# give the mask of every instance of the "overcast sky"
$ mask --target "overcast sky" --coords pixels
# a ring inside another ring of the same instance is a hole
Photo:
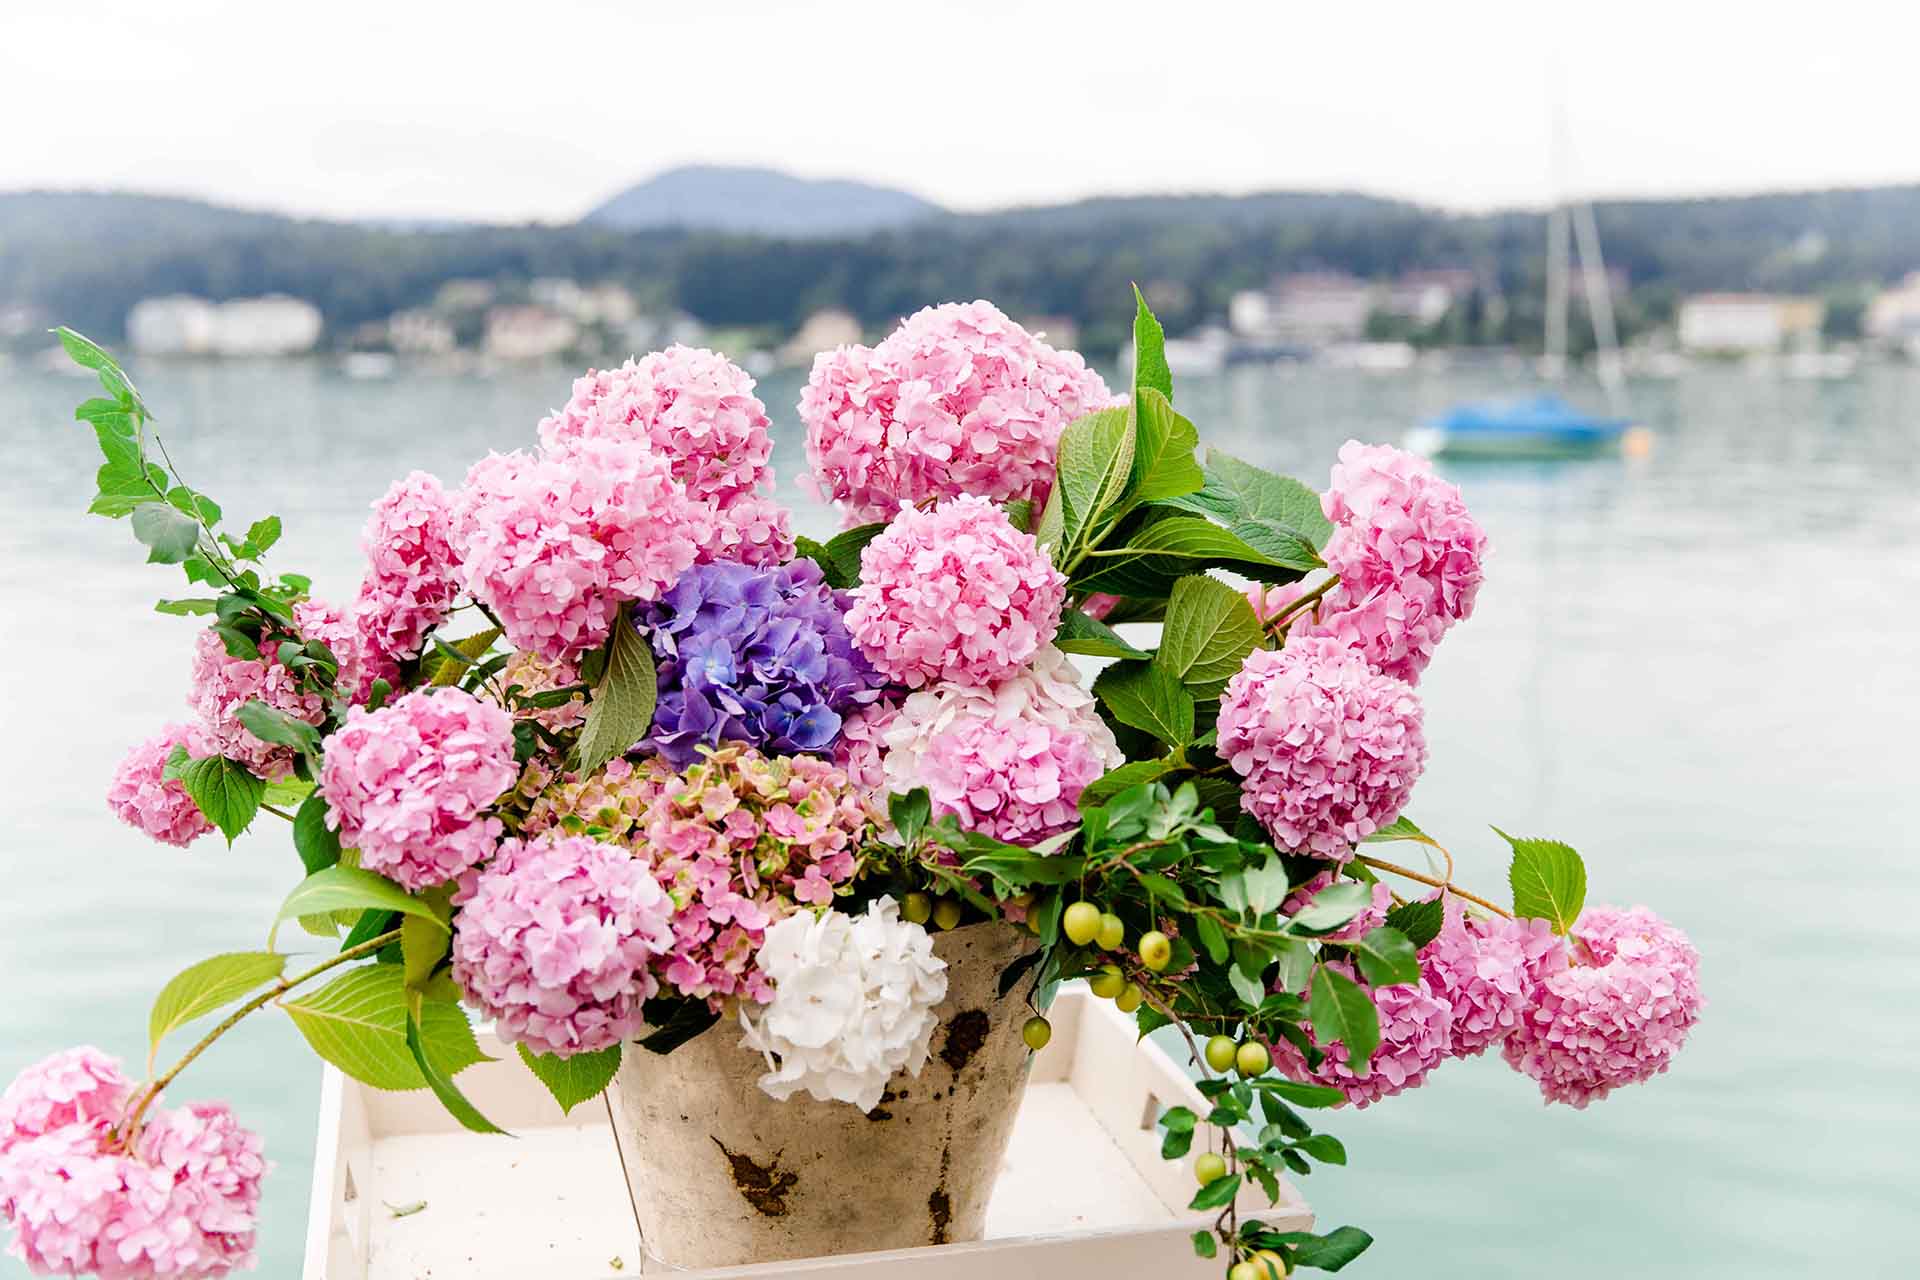
[[[1348,187],[1462,208],[1543,202],[1552,191],[1550,84],[1559,82],[1572,140],[1569,185],[1592,194],[1708,193],[1920,180],[1911,5],[1839,3],[1431,3],[1166,0],[1156,6],[1059,2],[667,4],[581,0],[289,4],[200,0],[92,0],[79,6],[0,1],[0,188],[106,187],[168,192],[314,215],[570,220],[607,195],[664,167],[691,162],[753,163],[903,186],[953,208],[974,209],[1118,192]]]

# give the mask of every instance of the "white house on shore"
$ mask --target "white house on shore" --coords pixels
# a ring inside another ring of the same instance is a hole
[[[1812,345],[1819,336],[1826,308],[1819,299],[1756,293],[1712,293],[1690,296],[1682,301],[1676,318],[1679,343],[1687,352],[1709,354],[1759,354]]]
[[[483,347],[486,356],[506,360],[536,360],[557,357],[575,345],[580,335],[579,326],[571,317],[538,305],[507,305],[493,307],[487,310]]]
[[[309,302],[281,294],[216,302],[188,294],[140,300],[130,310],[125,324],[131,348],[142,354],[181,356],[283,356],[303,353],[314,349],[324,328],[321,313]]]
[[[1884,291],[1875,297],[1868,309],[1864,328],[1869,337],[1888,344],[1909,346],[1920,341],[1920,271],[1909,274],[1900,284]]]

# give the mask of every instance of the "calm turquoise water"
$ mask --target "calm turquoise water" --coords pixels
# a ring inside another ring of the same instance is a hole
[[[1781,384],[1716,370],[1635,391],[1660,446],[1646,462],[1480,467],[1453,472],[1497,548],[1477,617],[1449,637],[1424,684],[1433,760],[1409,813],[1456,850],[1465,883],[1499,890],[1504,866],[1486,823],[1570,840],[1587,855],[1594,901],[1646,902],[1689,930],[1704,954],[1709,1011],[1672,1073],[1584,1112],[1542,1108],[1529,1083],[1493,1059],[1447,1065],[1419,1092],[1335,1123],[1353,1162],[1304,1183],[1325,1223],[1359,1222],[1380,1237],[1359,1274],[1593,1277],[1908,1275],[1920,1249],[1911,1172],[1920,1132],[1912,1085],[1920,1056],[1916,934],[1896,880],[1920,852],[1909,809],[1920,700],[1920,372],[1888,368],[1840,385]],[[281,831],[175,853],[117,826],[100,799],[120,751],[181,712],[192,623],[147,612],[154,596],[179,592],[175,570],[144,567],[124,527],[84,516],[95,451],[69,413],[89,384],[15,367],[0,370],[0,633],[5,821],[0,826],[0,1080],[52,1049],[89,1040],[137,1062],[150,996],[167,974],[210,953],[260,946],[270,911],[299,872]],[[324,596],[352,591],[364,505],[414,466],[455,482],[478,453],[529,444],[537,417],[568,393],[565,372],[353,383],[320,366],[135,369],[182,469],[243,522],[272,510],[287,521],[277,563],[311,573]],[[1251,371],[1179,389],[1208,442],[1320,483],[1344,438],[1386,439],[1458,397],[1501,389],[1491,373],[1406,377]],[[261,1275],[298,1274],[320,1072],[289,1025],[262,1016],[193,1069],[175,1094],[230,1098],[273,1156]],[[762,386],[779,426],[779,463],[803,530],[824,534],[831,520],[790,484],[800,461],[791,375]]]

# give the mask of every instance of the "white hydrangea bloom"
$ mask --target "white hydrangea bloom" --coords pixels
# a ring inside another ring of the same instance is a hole
[[[981,717],[1003,727],[1022,721],[1041,722],[1082,733],[1107,770],[1126,762],[1112,731],[1098,713],[1095,697],[1082,685],[1080,672],[1068,655],[1051,645],[1041,647],[1027,666],[994,685],[981,687],[941,682],[908,695],[884,731],[886,785],[889,791],[903,793],[925,784],[922,759],[936,738],[964,717]]]
[[[928,1059],[937,1006],[947,991],[946,963],[933,954],[931,938],[921,926],[899,918],[895,900],[882,896],[857,918],[838,911],[794,913],[768,928],[756,959],[774,986],[773,999],[754,1016],[743,1001],[740,1015],[747,1047],[763,1052],[772,1070],[758,1081],[768,1094],[783,1101],[802,1088],[817,1099],[846,1101],[865,1111],[877,1105],[892,1075],[903,1068],[916,1077]]]

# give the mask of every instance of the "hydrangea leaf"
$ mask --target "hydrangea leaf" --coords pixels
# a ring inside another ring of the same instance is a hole
[[[502,633],[498,627],[490,627],[475,634],[449,642],[433,637],[433,646],[439,660],[433,669],[429,684],[436,687],[451,686],[489,650]]]
[[[573,1107],[600,1095],[609,1085],[617,1072],[622,1056],[622,1047],[617,1043],[603,1050],[576,1054],[564,1059],[555,1055],[534,1053],[521,1044],[516,1046],[520,1058],[548,1090],[564,1113],[569,1113]]]
[[[1127,507],[1177,497],[1202,489],[1206,477],[1195,455],[1199,443],[1198,432],[1193,423],[1173,410],[1170,399],[1155,388],[1137,389],[1130,412],[1134,420],[1135,446],[1131,479],[1127,493]]]
[[[1300,481],[1265,470],[1215,449],[1209,449],[1204,467],[1205,483],[1199,491],[1162,500],[1161,505],[1212,516],[1228,522],[1245,519],[1265,520],[1296,534],[1316,551],[1324,547],[1333,527],[1324,514],[1319,493]]]
[[[1053,642],[1055,646],[1065,652],[1097,657],[1147,659],[1150,654],[1127,641],[1104,623],[1077,609],[1068,608],[1063,614]]]
[[[1202,697],[1219,692],[1263,639],[1263,629],[1246,596],[1221,581],[1199,574],[1178,579],[1171,593],[1156,662]]]
[[[1067,549],[1076,546],[1084,533],[1096,523],[1104,511],[1118,502],[1130,479],[1135,443],[1127,409],[1105,409],[1086,414],[1068,424],[1061,434],[1058,447],[1056,486],[1064,496],[1064,531],[1059,545]]]
[[[424,1030],[424,1015],[428,1009],[450,1010],[464,1025],[467,1016],[457,1007],[442,1004],[426,1005],[416,994],[409,998],[405,1027],[405,1043],[415,1065],[444,1108],[469,1131],[486,1134],[507,1134],[504,1130],[486,1118],[462,1093],[428,1050]]]
[[[1165,341],[1163,329],[1136,283],[1133,290],[1136,301],[1134,367],[1133,387],[1135,400],[1139,401],[1142,390],[1153,390],[1170,402],[1173,397],[1171,371],[1165,353]]]
[[[1398,904],[1387,912],[1386,925],[1400,931],[1417,948],[1424,946],[1438,936],[1444,924],[1445,908],[1439,899]]]
[[[265,784],[239,763],[218,756],[186,761],[178,767],[177,776],[202,813],[221,830],[229,844],[248,827],[257,812],[265,791]]]
[[[826,543],[824,549],[838,571],[840,581],[837,585],[848,587],[856,586],[860,582],[862,554],[866,546],[888,527],[887,522],[872,522],[837,534]]]
[[[1377,927],[1367,931],[1361,938],[1347,944],[1368,984],[1375,987],[1420,982],[1421,973],[1417,953],[1413,943],[1397,929],[1390,927]]]
[[[288,958],[275,952],[241,952],[218,955],[188,967],[170,980],[157,995],[149,1016],[150,1053],[155,1052],[168,1034],[202,1016],[224,1006],[282,976]]]
[[[132,528],[137,541],[149,548],[148,563],[176,564],[185,560],[194,553],[198,543],[200,528],[196,520],[163,502],[144,502],[131,510]]]
[[[1103,548],[1097,555],[1089,556],[1075,576],[1073,584],[1079,590],[1146,596],[1166,595],[1180,577],[1220,567],[1266,583],[1292,582],[1320,565],[1318,558],[1288,557],[1257,548],[1229,530],[1202,518],[1174,516],[1153,521],[1133,532],[1125,547]]]
[[[446,920],[431,902],[410,895],[397,884],[373,872],[345,865],[332,865],[315,872],[294,889],[284,901],[276,918],[275,931],[285,919],[351,909],[393,912],[424,917],[437,922],[444,932],[447,928]]]
[[[1193,695],[1174,677],[1156,664],[1128,661],[1106,668],[1095,681],[1093,692],[1121,722],[1151,734],[1170,746],[1182,749],[1191,743],[1195,726],[1196,705]]]
[[[1309,1016],[1316,1039],[1323,1048],[1337,1040],[1347,1047],[1349,1064],[1357,1074],[1364,1074],[1379,1041],[1378,1013],[1369,994],[1345,974],[1322,964],[1314,968],[1309,989]]]
[[[280,1002],[315,1053],[351,1077],[381,1090],[414,1090],[428,1085],[408,1044],[408,1002],[399,965],[374,964],[353,969],[323,987],[299,993]],[[419,1050],[447,1078],[483,1060],[467,1016],[453,1003],[425,1002],[419,1017]]]
[[[590,774],[647,736],[652,727],[657,695],[657,674],[650,647],[624,616],[617,623],[607,650],[606,670],[594,691],[578,746],[580,773]]]
[[[1586,875],[1582,858],[1569,846],[1558,841],[1510,836],[1496,827],[1495,831],[1512,846],[1513,856],[1509,872],[1516,916],[1549,920],[1555,933],[1565,935],[1572,929],[1583,907],[1586,888]]]

